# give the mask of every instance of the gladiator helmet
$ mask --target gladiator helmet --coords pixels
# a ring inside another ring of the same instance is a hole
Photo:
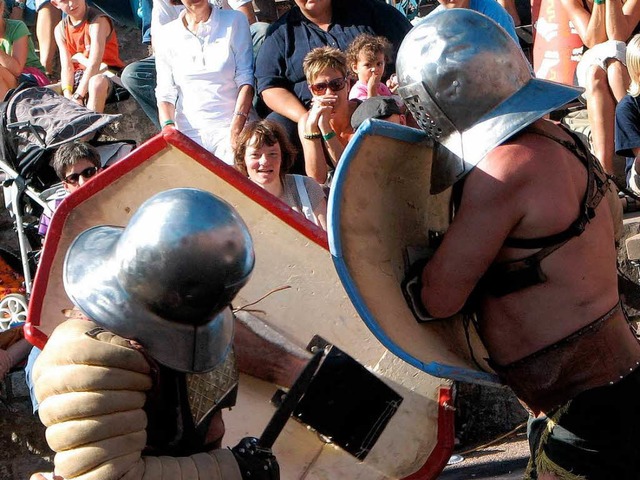
[[[141,205],[125,228],[112,226],[97,226],[84,231],[73,241],[65,257],[63,275],[65,290],[74,304],[97,324],[120,336],[138,341],[156,361],[176,371],[199,373],[210,371],[228,355],[233,335],[233,316],[229,307],[230,302],[248,280],[255,262],[252,239],[246,226],[233,207],[211,193],[191,188],[178,188],[156,194]]]
[[[431,193],[439,193],[462,178],[482,160],[488,152],[531,123],[579,96],[582,89],[534,78],[531,68],[521,49],[505,30],[487,16],[468,9],[457,8],[441,11],[428,16],[407,34],[398,52],[397,67],[400,94],[419,125],[436,143],[432,170]]]

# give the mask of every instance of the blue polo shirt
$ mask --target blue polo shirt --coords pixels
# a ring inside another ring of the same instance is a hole
[[[270,26],[265,40],[258,54],[255,71],[258,94],[269,88],[281,87],[293,92],[307,108],[311,97],[302,67],[304,56],[316,47],[331,46],[344,51],[355,37],[362,33],[366,33],[386,37],[392,44],[394,57],[404,37],[412,26],[405,16],[393,7],[379,0],[332,0],[332,24],[326,32],[307,19],[297,6],[293,8]]]

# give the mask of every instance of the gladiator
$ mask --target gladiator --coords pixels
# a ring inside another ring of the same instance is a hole
[[[640,471],[640,413],[636,405],[640,388],[640,345],[621,308],[617,282],[616,231],[620,221],[619,202],[601,166],[578,136],[546,116],[579,96],[582,89],[534,78],[527,60],[505,31],[487,17],[466,9],[451,9],[429,17],[410,32],[399,50],[397,65],[401,96],[418,123],[435,141],[431,190],[433,194],[452,187],[452,221],[436,251],[416,274],[408,274],[401,287],[409,306],[420,321],[437,321],[467,309],[476,312],[478,332],[489,354],[489,364],[530,411],[529,436],[531,455],[525,479],[637,479]]]
[[[33,474],[32,480],[47,478],[63,479],[214,480],[279,480],[279,466],[271,451],[260,447],[256,438],[246,437],[233,449],[221,448],[224,426],[220,409],[235,405],[238,377],[232,344],[235,321],[229,304],[249,279],[255,263],[252,239],[246,226],[233,207],[210,193],[192,187],[162,191],[144,202],[124,227],[103,225],[84,230],[71,244],[64,259],[63,274],[64,289],[73,303],[71,317],[54,330],[34,365],[33,376],[40,418],[47,428],[45,437],[55,454],[53,474]]]

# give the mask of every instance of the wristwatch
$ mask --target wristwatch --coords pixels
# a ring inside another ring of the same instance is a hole
[[[84,105],[85,97],[86,96],[81,95],[77,92],[73,94],[72,97],[73,100],[81,100]]]

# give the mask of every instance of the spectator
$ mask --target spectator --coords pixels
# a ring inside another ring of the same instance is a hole
[[[57,149],[52,161],[52,166],[56,174],[62,183],[65,194],[54,199],[53,211],[61,203],[62,199],[69,194],[74,192],[84,185],[88,180],[101,171],[101,159],[97,150],[89,144],[84,142],[72,142],[62,145]],[[38,233],[43,236],[46,234],[51,219],[48,216],[43,214],[40,219],[40,223]]]
[[[97,112],[103,112],[106,103],[116,99],[115,83],[112,79],[124,66],[118,51],[118,41],[114,26],[110,18],[96,9],[87,5],[86,0],[51,0],[52,4],[67,15],[55,28],[55,36],[60,54],[62,91],[64,96],[72,99],[77,103]]]
[[[501,4],[495,0],[437,0],[441,4],[431,11],[429,15],[451,8],[464,8],[476,11],[489,17],[505,29],[518,45],[520,45],[520,41],[515,30],[514,18],[510,14]]]
[[[296,5],[271,26],[256,61],[256,78],[258,92],[267,107],[273,111],[269,117],[283,124],[290,138],[297,143],[296,126],[310,106],[312,96],[309,90],[302,66],[304,57],[314,48],[328,46],[345,51],[351,42],[362,32],[386,37],[393,46],[392,56],[394,56],[404,37],[412,26],[405,16],[392,6],[377,0],[357,0],[343,1],[335,0],[315,1],[295,0]]]
[[[210,3],[191,0],[182,0],[186,8],[177,19],[161,28],[160,35],[163,40],[157,51],[156,63],[157,73],[156,93],[160,122],[163,127],[174,127],[227,163],[233,164],[233,151],[237,138],[250,114],[254,88],[252,43],[247,19],[238,11],[214,9]]]
[[[57,149],[52,160],[52,167],[61,181],[66,195],[75,192],[91,178],[101,171],[101,162],[99,152],[88,143],[76,141],[64,144]],[[34,363],[42,350],[34,346],[28,356],[26,368],[26,382],[29,388],[34,414],[38,409],[38,404],[33,390],[32,371]],[[46,235],[51,219],[43,214],[40,219],[40,224],[38,232],[42,236]],[[55,200],[53,211],[61,202],[64,196]]]
[[[150,56],[126,66],[122,74],[122,82],[142,108],[145,113],[158,129],[162,128],[158,119],[158,112],[155,94],[156,82],[156,63],[155,57],[151,51]],[[256,21],[256,17],[251,0],[222,0],[220,4],[221,8],[238,10],[244,14],[249,22],[253,45],[254,59],[263,41],[268,27],[267,23]],[[177,19],[180,12],[185,8],[179,0],[154,0],[151,15],[151,27],[148,38],[143,36],[143,42],[151,44],[154,34],[163,25]]]
[[[284,202],[297,212],[302,214],[309,220],[326,230],[326,214],[327,206],[324,193],[321,186],[314,179],[304,176],[287,174],[295,159],[295,151],[283,128],[275,122],[267,120],[249,123],[242,132],[238,140],[238,147],[235,152],[235,164],[237,169],[258,185]]]
[[[14,88],[22,81],[29,81],[38,85],[47,85],[49,82],[39,61],[28,29],[25,23],[20,20],[9,19],[4,17],[5,9],[5,2],[0,0],[0,99],[4,98],[9,89]]]
[[[627,2],[623,4],[622,0],[595,0],[591,3],[580,0],[562,0],[562,4],[567,11],[571,22],[587,49],[583,54],[576,71],[577,83],[586,89],[584,96],[586,100],[588,116],[592,134],[593,151],[602,164],[607,173],[614,174],[613,156],[614,152],[614,128],[616,104],[625,96],[629,81],[629,77],[625,63],[625,42],[630,38],[640,19],[640,9],[634,7],[636,2]]]
[[[626,48],[626,63],[630,79],[629,93],[617,104],[615,116],[615,146],[617,154],[626,157],[626,181],[629,188],[635,193],[640,195],[640,164],[639,160],[640,154],[640,104],[639,100],[640,92],[640,35],[635,35],[629,42]]]
[[[355,102],[348,101],[346,56],[339,50],[329,47],[321,47],[313,50],[305,57],[303,67],[308,83],[308,88],[313,94],[310,110],[301,117],[297,127],[303,149],[306,174],[325,186],[330,187],[332,175],[346,145],[354,133],[350,123],[351,116],[356,106]]]
[[[368,98],[380,95],[385,96],[391,96],[392,92],[386,84],[382,82],[382,76],[384,73],[385,65],[390,62],[389,53],[390,55],[391,44],[386,38],[367,34],[363,34],[356,37],[346,51],[347,64],[357,77],[357,81],[352,87],[349,94],[349,100],[353,99],[364,100]]]
[[[350,122],[354,132],[363,123],[369,119],[379,119],[402,125],[406,125],[406,119],[396,101],[393,97],[377,96],[365,100],[355,109]]]

